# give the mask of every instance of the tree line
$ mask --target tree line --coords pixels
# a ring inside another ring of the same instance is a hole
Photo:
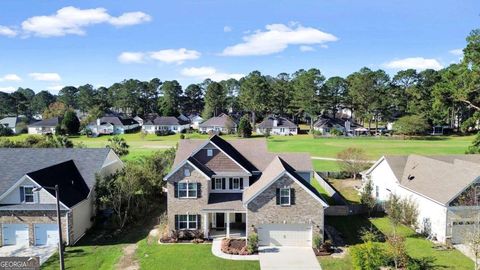
[[[89,84],[77,87],[69,86],[62,88],[56,96],[46,91],[35,93],[32,89],[20,88],[11,94],[0,92],[0,115],[27,115],[43,114],[47,116],[63,115],[66,109],[75,109],[97,116],[109,110],[134,115],[144,116],[151,113],[167,116],[177,116],[181,113],[188,114],[195,113],[207,118],[226,112],[248,113],[253,123],[260,117],[270,114],[286,116],[295,120],[302,119],[313,121],[320,115],[329,115],[335,117],[336,113],[346,108],[353,112],[357,122],[370,126],[395,120],[405,115],[414,116],[431,125],[440,125],[461,126],[463,130],[475,129],[480,118],[480,29],[472,30],[468,37],[463,59],[459,62],[440,70],[427,69],[419,72],[413,69],[401,70],[391,77],[383,69],[373,70],[365,67],[345,77],[337,76],[326,78],[318,68],[300,69],[292,74],[281,73],[276,76],[267,75],[255,70],[239,80],[230,79],[217,82],[207,79],[197,84],[191,84],[184,88],[177,80],[165,81],[155,78],[149,81],[130,79],[115,83],[109,87],[100,87],[96,88]]]

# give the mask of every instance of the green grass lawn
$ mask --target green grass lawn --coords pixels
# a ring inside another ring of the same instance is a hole
[[[122,245],[117,245],[88,246],[68,247],[65,253],[65,261],[66,269],[97,269],[101,270],[112,269],[122,255]],[[49,260],[42,265],[42,269],[59,269],[59,262],[58,253],[55,253]]]
[[[417,259],[429,257],[434,259],[435,269],[455,269],[466,270],[473,269],[473,261],[471,260],[455,249],[447,250],[436,249],[434,244],[423,237],[418,235],[411,229],[405,226],[400,226],[397,232],[406,238],[406,243],[407,253],[412,257]],[[326,217],[326,222],[336,228],[343,236],[347,245],[354,245],[362,242],[360,238],[360,233],[362,229],[367,229],[371,227],[383,235],[391,233],[393,229],[388,218],[375,218],[369,219],[359,216],[349,216],[345,217]],[[319,258],[322,265],[322,269],[326,270],[347,269],[352,269],[351,258],[348,256],[342,259],[330,258]]]
[[[311,181],[312,186],[317,190],[324,199],[329,205],[335,205],[335,201],[326,191],[319,183],[317,180],[312,178]]]
[[[139,244],[137,251],[137,255],[141,268],[146,270],[151,269],[180,270],[200,269],[204,270],[217,269],[240,270],[249,270],[260,269],[259,262],[257,261],[241,261],[227,260],[216,257],[211,252],[211,244],[171,244],[169,245],[149,244],[143,239]]]

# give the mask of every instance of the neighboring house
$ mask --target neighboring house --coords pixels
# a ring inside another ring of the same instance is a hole
[[[409,155],[407,156],[385,156],[381,158],[367,171],[363,175],[363,182],[371,181],[373,188],[373,195],[380,204],[388,200],[391,194],[395,194],[403,198],[409,199],[416,203],[419,215],[417,221],[418,231],[425,234],[442,243],[461,243],[465,241],[466,232],[472,229],[475,223],[479,223],[480,203],[480,155],[464,155],[430,156]]]
[[[199,115],[193,114],[188,116],[189,119],[191,124],[190,125],[192,129],[194,129],[198,130],[199,129],[199,125],[205,120]]]
[[[298,135],[298,126],[286,118],[283,117],[267,116],[261,123],[257,125],[256,132],[259,134],[266,134],[267,132],[272,135]]]
[[[60,192],[62,231],[63,241],[70,245],[78,241],[93,224],[95,213],[95,204],[94,191],[96,175],[103,176],[110,175],[123,166],[122,162],[114,152],[107,148],[98,149],[90,148],[52,148],[48,149],[20,148],[14,149],[0,148],[0,211],[0,238],[2,246],[11,245],[42,246],[42,245],[57,245],[59,237],[58,233],[55,192],[46,188],[58,185]]]
[[[226,134],[236,133],[237,129],[237,124],[235,120],[233,118],[226,114],[222,113],[221,115],[214,117],[211,118],[207,120],[200,124],[199,123],[199,128],[200,132],[205,133],[214,132],[218,133],[219,132]]]
[[[138,126],[143,126],[144,124],[144,119],[140,118],[142,117],[136,116],[132,119],[134,120],[140,125]]]
[[[90,130],[93,134],[98,135],[110,135],[123,134],[136,129],[140,127],[138,122],[131,118],[123,118],[119,116],[105,116],[94,121],[85,127]]]
[[[0,125],[1,125],[7,128],[11,129],[14,134],[21,132],[21,130],[17,129],[17,125],[20,121],[21,120],[17,117],[6,117],[0,120]]]
[[[168,225],[170,230],[201,230],[205,238],[247,236],[252,232],[258,232],[260,245],[311,246],[314,233],[323,236],[324,220],[324,208],[328,206],[317,191],[310,183],[313,170],[309,154],[299,153],[269,153],[265,139],[234,140],[226,141],[215,135],[208,140],[180,140],[172,170],[164,179],[167,183],[168,195],[167,205],[168,209]]]
[[[57,117],[52,118],[43,120],[33,123],[28,126],[28,134],[54,134],[57,126],[58,125],[62,122],[62,118],[58,117]]]
[[[184,130],[189,129],[190,126],[188,121],[184,121],[178,118],[169,116],[159,116],[154,119],[146,121],[141,129],[147,133],[154,134],[158,131],[178,133],[182,132]]]
[[[351,122],[350,120],[346,119],[338,118],[334,118],[327,116],[321,116],[313,125],[313,129],[322,133],[322,135],[329,135],[333,129],[335,129],[346,135],[355,135],[355,130],[359,127],[361,127],[359,125]]]

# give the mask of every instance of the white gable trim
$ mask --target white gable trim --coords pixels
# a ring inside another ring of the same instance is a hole
[[[186,159],[182,162],[167,175],[162,179],[165,181],[166,181],[176,172],[187,163],[193,167],[203,175],[208,180],[210,180],[210,177],[207,175],[201,170],[191,162]]]
[[[214,143],[210,140],[207,140],[207,141],[195,150],[190,156],[194,156],[196,154],[206,146],[210,143],[214,146],[220,151],[224,154],[247,173],[250,177],[252,175],[250,172],[239,163],[235,160],[229,155]]]
[[[26,179],[30,180],[31,181],[36,185],[43,188],[43,186],[38,183],[32,179],[32,178],[27,175],[22,176],[17,182],[4,193],[0,196],[0,200],[2,200],[12,192]],[[64,203],[59,200],[59,203],[64,207],[69,210],[71,209],[64,204]],[[56,200],[55,196],[54,196],[47,191],[46,193],[53,199]]]
[[[327,203],[317,196],[300,182],[298,179],[285,170],[283,170],[280,174],[271,181],[261,189],[254,194],[252,195],[250,199],[244,202],[244,206],[247,207],[250,202],[260,194],[262,193],[269,187],[279,179],[283,176],[286,175],[290,177],[292,179],[300,186],[309,194],[322,204],[325,208],[330,207]]]
[[[372,171],[379,165],[380,165],[381,162],[385,160],[385,157],[383,156],[378,160],[367,170],[365,174],[371,174]],[[389,166],[390,168],[390,165]]]

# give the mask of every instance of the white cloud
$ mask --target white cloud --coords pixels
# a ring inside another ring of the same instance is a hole
[[[321,44],[323,45],[320,45],[320,47],[325,49],[329,48],[329,46],[325,44]]]
[[[85,27],[102,23],[106,23],[117,26],[124,26],[137,24],[149,21],[152,19],[149,15],[142,12],[130,12],[122,14],[118,17],[114,17],[107,13],[107,10],[103,8],[81,9],[71,6],[59,9],[55,14],[47,16],[36,16],[29,18],[22,22],[22,28],[26,34],[31,34],[42,37],[63,36],[70,34],[79,35],[85,35]]]
[[[12,86],[9,86],[5,87],[0,87],[0,92],[12,93],[12,92],[16,91],[16,88]]]
[[[237,79],[237,80],[245,76],[244,74],[236,73],[226,73],[217,71],[214,67],[207,66],[203,66],[201,67],[195,67],[185,68],[181,70],[181,75],[188,77],[194,77],[200,79],[205,79],[209,78],[215,81],[219,81],[226,80],[232,78]]]
[[[414,57],[410,57],[412,58],[407,58],[396,60],[394,60],[384,64],[384,67],[391,69],[397,69],[401,70],[408,69],[415,69],[419,70],[432,69],[438,70],[443,68],[443,65],[437,60],[432,58]]]
[[[311,46],[304,45],[300,46],[300,51],[305,52],[316,51],[314,50],[316,49]]]
[[[463,50],[461,49],[452,49],[454,50],[450,50],[449,53],[456,56],[463,56]]]
[[[29,75],[33,80],[42,81],[60,81],[61,79],[60,75],[57,73],[29,73]]]
[[[118,57],[118,61],[122,63],[144,63],[145,61],[145,54],[141,52],[122,52]]]
[[[223,31],[226,32],[231,32],[233,30],[232,27],[228,26],[224,26]]]
[[[167,63],[173,63],[182,64],[184,61],[197,59],[200,57],[201,53],[197,51],[193,50],[188,50],[184,48],[179,48],[181,49],[169,49],[150,52],[149,55],[152,59]]]
[[[16,31],[9,27],[3,26],[0,25],[0,35],[6,36],[9,37],[13,37],[17,35],[18,34],[17,31]]]
[[[292,23],[287,26],[283,24],[271,24],[265,26],[266,31],[258,30],[243,37],[244,42],[225,48],[221,54],[227,56],[267,55],[280,52],[286,49],[290,45],[303,45],[324,44],[322,43],[337,41],[337,37],[329,33],[323,32],[318,29],[310,27],[305,27],[297,23]]]
[[[14,74],[7,74],[5,75],[1,77],[0,76],[0,81],[20,81],[22,80],[18,75]]]

